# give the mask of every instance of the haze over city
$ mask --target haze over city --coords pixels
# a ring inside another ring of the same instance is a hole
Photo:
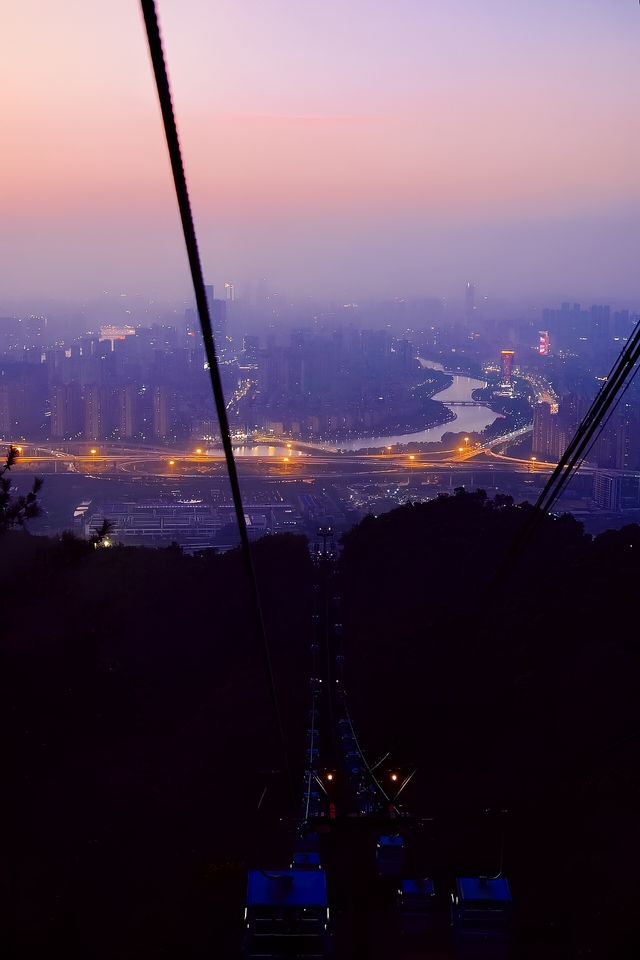
[[[293,3],[286,0],[207,3],[165,0],[159,4],[178,120],[206,272],[237,287],[263,276],[288,295],[345,299],[424,295],[454,297],[468,278],[490,297],[638,300],[636,253],[640,240],[640,146],[636,32],[637,4],[625,1],[544,0],[540,2],[420,0]],[[0,46],[0,107],[4,118],[1,156],[3,299],[86,298],[106,290],[175,300],[189,295],[188,276],[140,14],[134,2],[112,0],[106,10],[79,0],[58,4],[26,0],[3,10]]]

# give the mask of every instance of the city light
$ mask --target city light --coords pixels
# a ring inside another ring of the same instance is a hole
[[[195,452],[196,452],[197,455],[201,455],[202,453],[203,452],[201,448],[197,448]]]
[[[394,782],[396,782],[398,779],[398,775],[397,773],[393,773],[390,775],[390,779]]]
[[[175,464],[175,460],[171,459],[168,462],[169,466],[174,466]]]
[[[99,451],[95,448],[91,448],[90,452],[92,456],[95,456],[98,452]]]
[[[410,461],[414,461],[415,459],[415,455],[412,454],[408,456]]]

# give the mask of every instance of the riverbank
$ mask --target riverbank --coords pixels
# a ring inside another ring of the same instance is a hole
[[[452,371],[445,371],[440,363],[419,357],[422,368],[446,375],[450,381],[448,385],[436,390],[431,397],[432,401],[442,406],[443,412],[438,423],[426,423],[420,431],[405,431],[373,437],[360,437],[346,443],[337,443],[340,449],[350,452],[361,450],[383,450],[390,447],[394,449],[403,448],[438,450],[452,449],[454,437],[459,435],[472,436],[479,434],[501,416],[484,404],[476,403],[473,398],[473,391],[487,387],[485,381]],[[455,432],[445,429],[446,425],[455,422],[457,428]],[[445,437],[451,437],[451,442],[447,445]],[[443,411],[448,411],[446,417]]]

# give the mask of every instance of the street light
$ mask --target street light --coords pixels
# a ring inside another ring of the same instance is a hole
[[[414,461],[415,459],[415,455],[412,454],[408,456],[410,461]]]
[[[197,448],[195,452],[196,452],[197,455],[201,455],[202,454],[202,450],[201,448]]]
[[[173,466],[175,465],[175,461],[174,459],[170,459],[168,462],[169,466]]]

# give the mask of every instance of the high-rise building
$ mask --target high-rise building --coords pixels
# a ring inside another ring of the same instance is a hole
[[[621,503],[621,476],[597,471],[594,476],[594,483],[593,496],[594,500],[601,508],[611,511],[616,511],[620,509]]]
[[[210,315],[212,315],[213,310],[214,292],[214,285],[205,285],[205,292]]]
[[[550,339],[548,331],[544,330],[545,331],[539,331],[539,337],[538,352],[540,356],[548,356],[550,349]]]
[[[532,445],[532,451],[536,456],[540,456],[547,460],[551,460],[554,454],[555,438],[556,415],[552,414],[551,407],[549,403],[543,403],[535,406],[534,411]]]
[[[4,438],[11,439],[15,432],[15,426],[12,409],[13,405],[12,400],[13,385],[11,383],[0,381],[0,435]]]
[[[640,469],[640,405],[637,401],[622,403],[618,413],[617,448],[616,465],[618,469],[636,472]]]
[[[502,386],[507,387],[512,386],[512,370],[514,354],[514,350],[501,350],[501,357]]]
[[[210,305],[211,318],[215,344],[219,353],[221,353],[225,344],[227,332],[227,301],[220,299],[213,299]]]
[[[235,301],[235,287],[233,283],[225,282],[224,286],[225,290],[225,297],[228,302],[232,302]]]
[[[137,436],[139,429],[139,404],[138,389],[136,383],[129,383],[117,389],[117,412],[118,430],[120,438],[125,439],[131,439]]]
[[[84,435],[86,440],[102,440],[107,438],[111,429],[111,420],[110,397],[108,389],[101,385],[96,383],[85,386],[83,398],[84,414]]]
[[[566,412],[554,412],[549,402],[535,405],[534,411],[532,445],[532,454],[548,461],[558,461],[564,452],[573,434],[573,426]]]
[[[67,384],[54,384],[50,389],[51,412],[51,439],[71,439],[78,436],[82,430],[82,410],[80,388],[78,383],[74,381]]]
[[[611,470],[636,471],[640,469],[640,407],[637,402],[627,401],[616,410],[597,437],[589,458],[596,463],[598,467]]]
[[[38,435],[44,424],[44,408],[46,397],[46,371],[43,364],[10,363],[0,366],[0,434],[8,438],[33,437]]]
[[[153,420],[153,434],[156,439],[169,439],[172,433],[173,419],[174,394],[170,387],[163,385],[157,385],[153,391],[153,408],[152,412]]]

